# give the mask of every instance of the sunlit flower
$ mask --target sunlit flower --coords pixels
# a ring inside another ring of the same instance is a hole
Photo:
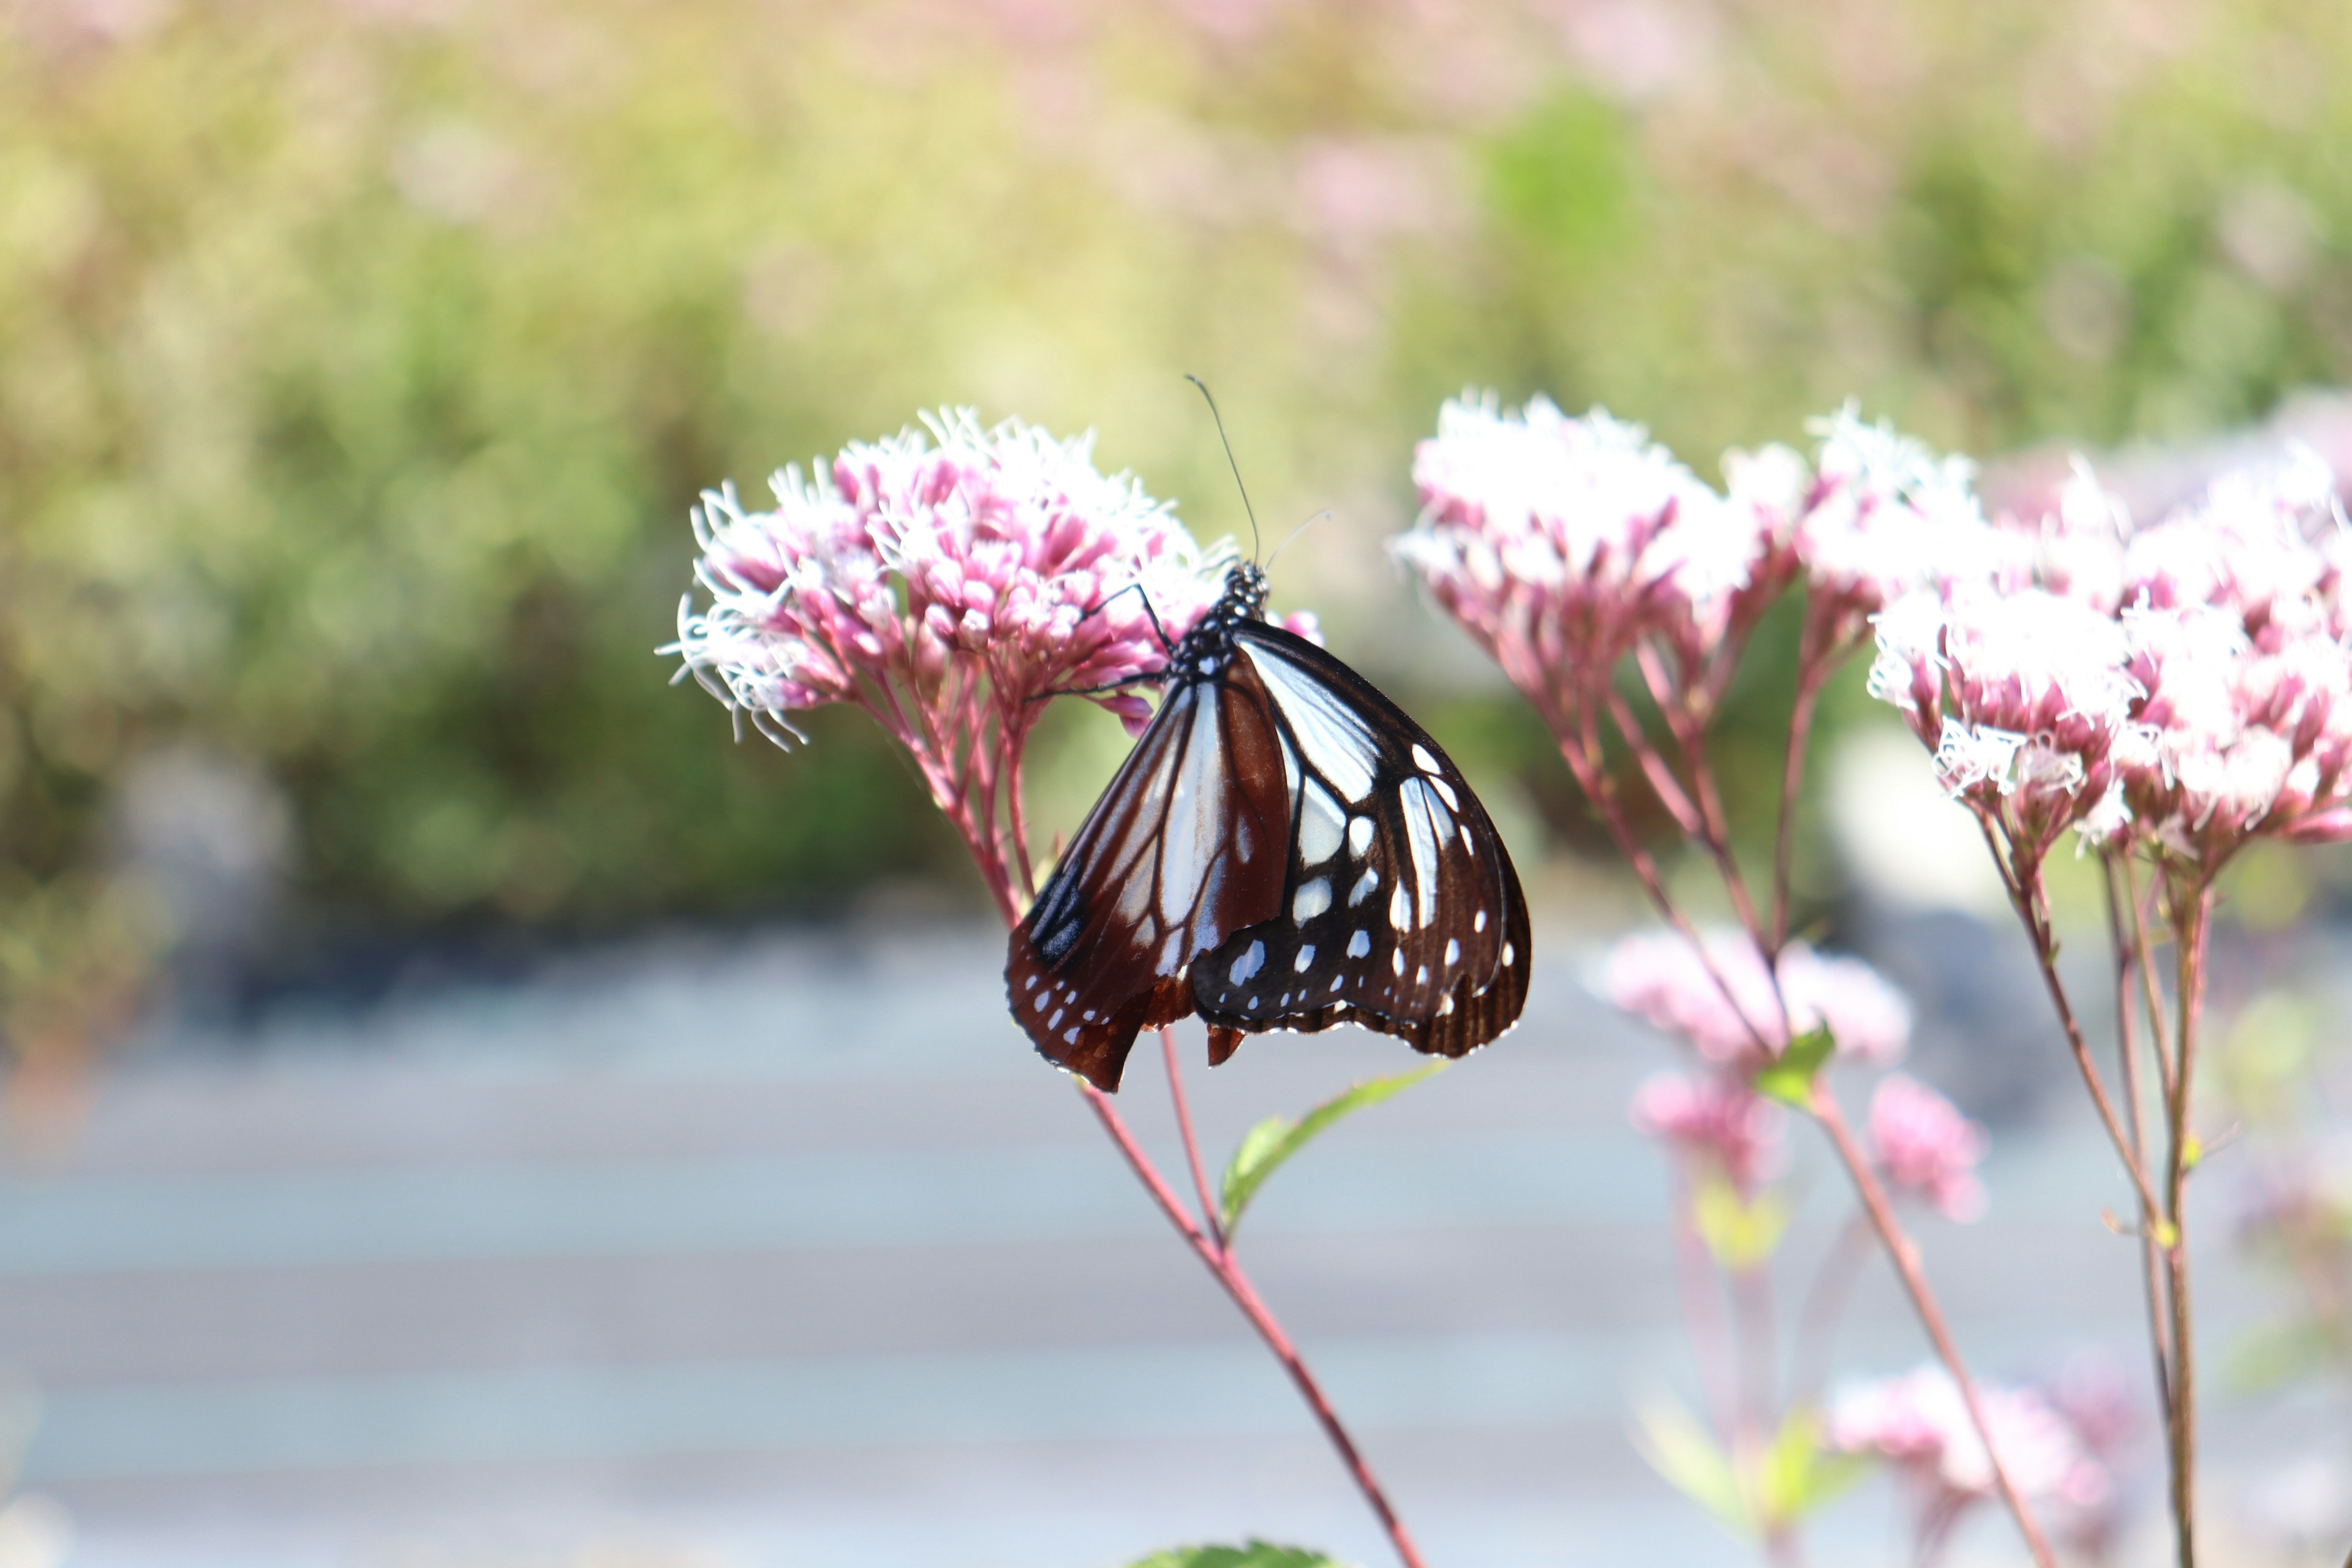
[[[1895,1467],[1915,1489],[1931,1514],[1991,1496],[1995,1489],[1991,1462],[1955,1384],[1943,1366],[1931,1364],[1900,1376],[1850,1385],[1839,1391],[1831,1404],[1825,1443],[1834,1451],[1874,1457]],[[2012,1485],[2027,1499],[2079,1507],[2094,1507],[2108,1495],[2111,1480],[2061,1414],[2042,1396],[2030,1391],[1979,1384],[1979,1393],[1993,1446]]]
[[[1972,465],[1960,456],[1937,457],[1921,443],[1898,434],[1889,423],[1865,424],[1852,405],[1811,426],[1821,438],[1814,495],[1796,530],[1796,544],[1815,612],[1858,619],[1884,609],[1910,593],[1951,582],[1990,578],[2000,554],[1999,544],[1972,492]]]
[[[1419,447],[1412,471],[1423,510],[1415,527],[1391,543],[1396,556],[1418,573],[1439,605],[1471,633],[1555,721],[1570,715],[1639,637],[1658,635],[1695,658],[1723,633],[1734,596],[1771,551],[1771,519],[1756,505],[1727,503],[1634,426],[1599,411],[1573,419],[1540,397],[1519,412],[1504,413],[1488,398],[1450,401],[1441,412],[1438,434]]]
[[[1987,1149],[1986,1132],[1937,1091],[1902,1074],[1890,1074],[1878,1084],[1870,1107],[1867,1133],[1874,1163],[1894,1189],[1923,1200],[1948,1217],[1966,1222],[1981,1216],[1987,1198],[1975,1169]]]
[[[1780,956],[1777,988],[1753,942],[1743,932],[1719,931],[1705,935],[1705,955],[1676,933],[1639,931],[1615,943],[1603,965],[1602,990],[1612,1004],[1689,1041],[1703,1058],[1717,1065],[1752,1070],[1786,1047],[1790,1024],[1800,1035],[1827,1026],[1840,1051],[1881,1063],[1898,1058],[1908,1043],[1912,1015],[1903,996],[1858,958],[1822,956],[1802,943],[1790,943]]]
[[[2091,604],[2034,588],[2002,593],[1985,584],[1967,583],[1908,595],[1876,617],[1878,650],[1867,681],[1870,693],[1895,705],[1934,755],[1939,782],[1949,794],[2005,816],[2016,837],[2042,852],[2060,831],[2105,801],[2115,774],[2109,755],[2144,691],[2131,669],[2131,645],[2123,626]]]
[[[1639,1088],[1630,1108],[1630,1119],[1638,1130],[1668,1142],[1686,1155],[1707,1162],[1732,1184],[1745,1191],[1777,1173],[1785,1157],[1781,1139],[1784,1119],[1780,1109],[1738,1079],[1716,1073],[1698,1075],[1667,1072],[1654,1075]]]
[[[924,745],[942,757],[955,750],[955,729],[979,721],[982,709],[1016,726],[1029,700],[1055,690],[1110,685],[1164,664],[1162,637],[1178,638],[1215,596],[1218,584],[1183,528],[1129,479],[1104,477],[1091,464],[1089,438],[1063,441],[1014,421],[984,430],[971,411],[950,411],[880,443],[852,443],[815,481],[790,468],[774,479],[775,510],[745,511],[730,489],[707,493],[693,520],[702,553],[695,571],[711,603],[681,605],[678,644],[688,668],[728,705],[778,739],[793,733],[791,712],[831,701],[864,704],[910,745],[945,726]],[[1132,721],[1148,711],[1139,697],[1098,699]]]

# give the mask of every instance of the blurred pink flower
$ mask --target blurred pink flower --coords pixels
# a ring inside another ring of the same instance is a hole
[[[1967,1223],[1982,1215],[1987,1196],[1975,1171],[1989,1144],[1985,1131],[1934,1089],[1898,1072],[1883,1079],[1874,1094],[1868,1121],[1868,1138],[1874,1163],[1891,1185],[1900,1193],[1918,1197],[1952,1219]]]
[[[780,741],[792,734],[791,711],[833,701],[857,701],[917,752],[944,766],[986,716],[1025,731],[1029,700],[1060,689],[1104,686],[1159,668],[1165,657],[1151,615],[1170,639],[1180,637],[1217,594],[1217,582],[1182,527],[1129,479],[1103,477],[1090,462],[1090,438],[1062,441],[1016,421],[983,430],[971,411],[945,411],[893,438],[848,446],[814,483],[790,468],[774,479],[775,510],[744,511],[730,488],[707,493],[693,520],[702,554],[696,570],[709,605],[681,605],[677,653],[721,701]],[[1149,712],[1142,698],[1126,694],[1097,700],[1135,723]]]
[[[1895,1467],[1918,1492],[1927,1515],[1934,1518],[1992,1495],[1994,1483],[1990,1458],[1950,1376],[1940,1365],[1927,1365],[1904,1375],[1847,1386],[1832,1401],[1824,1443],[1833,1451],[1874,1457]],[[2111,1479],[2061,1414],[2037,1393],[1979,1384],[1979,1392],[1992,1440],[2011,1481],[2028,1500],[2053,1502],[2074,1508],[2095,1508],[2109,1495]]]
[[[1664,1071],[1647,1079],[1638,1089],[1630,1107],[1630,1119],[1637,1130],[1670,1142],[1685,1154],[1713,1162],[1727,1180],[1744,1191],[1777,1173],[1785,1157],[1781,1139],[1784,1119],[1780,1108],[1736,1079],[1715,1073],[1696,1076]]]
[[[1396,556],[1418,573],[1442,607],[1474,636],[1558,727],[1572,725],[1621,656],[1645,636],[1662,637],[1689,661],[1703,657],[1724,635],[1736,596],[1773,553],[1772,518],[1758,506],[1726,500],[1635,426],[1599,410],[1573,419],[1539,396],[1522,411],[1500,412],[1492,396],[1449,401],[1441,413],[1437,436],[1420,444],[1412,470],[1423,510],[1417,525],[1391,543]]]
[[[1897,1058],[1907,1046],[1912,1015],[1903,996],[1858,958],[1822,956],[1801,942],[1790,943],[1780,956],[1778,992],[1752,941],[1743,933],[1727,931],[1705,934],[1705,956],[1679,934],[1639,931],[1615,943],[1603,964],[1602,989],[1612,1003],[1688,1040],[1704,1058],[1717,1065],[1752,1072],[1788,1043],[1781,1003],[1799,1034],[1827,1026],[1842,1053],[1881,1063]]]
[[[1999,541],[1982,515],[1970,484],[1973,467],[1961,456],[1937,457],[1922,443],[1897,433],[1889,423],[1865,424],[1850,405],[1810,426],[1821,438],[1813,492],[1795,532],[1795,547],[1808,584],[1811,613],[1858,621],[1917,591],[1990,575],[2000,553]]]

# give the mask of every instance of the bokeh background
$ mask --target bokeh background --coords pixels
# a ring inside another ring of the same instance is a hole
[[[407,1198],[288,1217],[268,1181],[311,1191],[316,1168],[509,1170],[551,1115],[558,1163],[611,1153],[577,1127],[661,1127],[698,1158],[819,1160],[797,1083],[866,1083],[836,1120],[919,1153],[897,1098],[971,1069],[904,1037],[966,1028],[952,1007],[859,1034],[887,1066],[806,1065],[811,1019],[908,1003],[845,980],[939,941],[966,1015],[991,1005],[978,892],[908,771],[854,714],[817,713],[804,753],[742,742],[662,657],[688,578],[693,499],[955,404],[1078,431],[1212,538],[1242,516],[1187,370],[1212,383],[1270,533],[1328,509],[1276,570],[1277,600],[1319,610],[1333,646],[1417,710],[1470,768],[1575,946],[1631,913],[1538,728],[1404,592],[1379,542],[1411,519],[1408,455],[1443,398],[1472,384],[1640,419],[1706,473],[1722,447],[1788,439],[1844,400],[1985,463],[1988,495],[2029,505],[2077,448],[2148,507],[2290,433],[2352,468],[2352,11],[2329,0],[8,0],[0,6],[0,996],[26,1253],[0,1303],[0,1351],[45,1392],[26,1462],[102,1560],[185,1561],[184,1521],[208,1518],[258,1562],[297,1475],[466,1468],[439,1436],[341,1450],[295,1417],[136,1405],[154,1384],[433,1372],[370,1365],[363,1284],[305,1289],[362,1254]],[[2012,957],[1969,890],[1923,881],[1857,691],[1832,700],[1824,754],[1852,755],[1809,806],[1803,871],[1818,928],[1916,931],[1914,990],[1969,1004]],[[1973,1110],[2074,1147],[2043,1084],[2030,1005],[1926,1054]],[[2265,975],[2327,995],[2331,868],[2308,858],[2257,863],[2241,900]],[[459,1505],[400,1513],[383,1479],[311,1496],[299,1561],[375,1561]],[[1043,739],[1040,816],[1073,824],[1123,743],[1114,725],[1070,714]],[[1014,1561],[1021,1532],[959,1556],[951,1520],[988,1489],[940,1459],[947,1534],[881,1546],[836,1521],[827,1560]],[[2255,1066],[2251,1102],[2301,1112],[2335,1048],[2324,1000]],[[1575,1430],[1635,1500],[1610,1531],[1664,1516],[1605,1398]],[[829,1426],[679,1437],[818,1474]],[[1752,779],[1780,710],[1768,635],[1726,767]],[[1643,1045],[1559,1091],[1603,1147]],[[312,1362],[158,1361],[156,1343],[311,1342]],[[2288,1510],[2321,1534],[2352,1514],[2352,1483],[2322,1465]],[[788,1282],[673,1278],[677,1302],[806,1288],[807,1268],[777,1264]],[[1540,1508],[1503,1552],[1591,1561]],[[1570,1034],[1606,1035],[1562,956],[1552,1017]],[[425,1273],[405,1288],[496,1305],[530,1287]],[[517,1332],[519,1364],[564,1364],[562,1313]],[[1124,1515],[1029,1559],[1107,1562]],[[740,1072],[769,1087],[773,1122],[725,1121]],[[1030,1068],[989,1016],[971,1026],[1026,1091]],[[631,1073],[708,1088],[709,1103],[625,1093]],[[569,1552],[598,1530],[554,1522],[517,1552]],[[546,1248],[523,1219],[456,1252]],[[534,1498],[629,1497],[572,1473]],[[1654,1212],[1560,1189],[1610,1225]],[[461,1184],[415,1206],[497,1203]],[[187,1426],[145,1458],[127,1436]]]

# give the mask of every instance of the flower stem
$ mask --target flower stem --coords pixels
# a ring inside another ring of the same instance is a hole
[[[2195,1390],[2192,1320],[2184,1206],[2185,1183],[2189,1168],[2189,1117],[2197,1026],[2200,1019],[2211,900],[2210,885],[2201,884],[2174,900],[2177,965],[2177,1084],[2169,1107],[2169,1142],[2166,1196],[2170,1232],[2168,1252],[2173,1367],[2171,1419],[2172,1490],[2179,1568],[2194,1568]]]
[[[1816,1080],[1809,1106],[1855,1184],[1857,1194],[1931,1342],[1960,1394],[1971,1422],[1982,1440],[1996,1486],[2040,1568],[2056,1568],[2056,1560],[2035,1519],[2011,1482],[1990,1431],[1976,1386],[1949,1332],[1939,1306],[1925,1279],[1916,1244],[1905,1234],[1875,1174],[1855,1142],[1838,1104],[1826,1085]]]
[[[2103,858],[2111,940],[2115,961],[2117,1042],[2124,1091],[2129,1111],[2129,1129],[2135,1155],[2145,1164],[2147,1145],[2143,1094],[2138,1062],[2140,1049],[2136,1017],[2136,971],[2139,963],[2139,948],[2125,921],[2126,873],[2114,855]],[[2139,1239],[2156,1385],[2168,1432],[2172,1408],[2170,1352],[2164,1288],[2163,1251],[2145,1212]],[[2150,1030],[2161,1033],[2164,1020],[2160,1013],[2149,1016]]]
[[[1155,1202],[1223,1286],[1288,1373],[1382,1526],[1405,1568],[1426,1568],[1418,1549],[1364,1458],[1296,1348],[1228,1249],[1219,1245],[1185,1210],[1181,1203],[1140,1149],[1107,1096],[1082,1080],[1076,1081],[1104,1127]]]
[[[1198,1198],[1203,1226],[1222,1255],[1230,1247],[1221,1222],[1221,1207],[1213,1194],[1192,1127],[1173,1028],[1164,1026],[1159,1031],[1175,1117]]]
[[[1817,638],[1811,616],[1808,617],[1800,651],[1796,689],[1791,712],[1775,837],[1769,954],[1775,960],[1788,942],[1791,896],[1791,867],[1795,809],[1807,760],[1810,731],[1828,666],[1816,648]]]

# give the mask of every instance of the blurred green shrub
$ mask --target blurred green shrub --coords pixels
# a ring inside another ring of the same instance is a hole
[[[2352,13],[2323,0],[2060,0],[2032,8],[1807,3],[1367,7],[1338,0],[1202,0],[1189,7],[693,0],[656,7],[383,0],[172,7],[115,0],[27,0],[0,17],[0,851],[14,868],[0,921],[55,928],[59,887],[105,861],[110,784],[141,750],[194,738],[255,763],[291,797],[307,905],[415,923],[473,912],[578,925],[828,896],[881,877],[946,873],[955,861],[898,764],[856,723],[821,724],[812,757],[729,745],[711,705],[668,690],[659,659],[688,562],[684,512],[698,488],[894,428],[940,401],[1104,433],[1102,458],[1225,520],[1219,458],[1178,371],[1216,383],[1267,515],[1342,512],[1286,559],[1286,591],[1329,611],[1336,642],[1398,592],[1374,545],[1407,516],[1409,445],[1465,382],[1609,405],[1691,455],[1779,437],[1849,395],[1953,447],[2185,435],[2254,415],[2298,383],[2343,381],[2352,353],[2352,103],[2332,89],[2352,62]],[[1371,650],[1367,665],[1410,689],[1435,634]],[[1516,767],[1528,749],[1473,700],[1463,723]]]

